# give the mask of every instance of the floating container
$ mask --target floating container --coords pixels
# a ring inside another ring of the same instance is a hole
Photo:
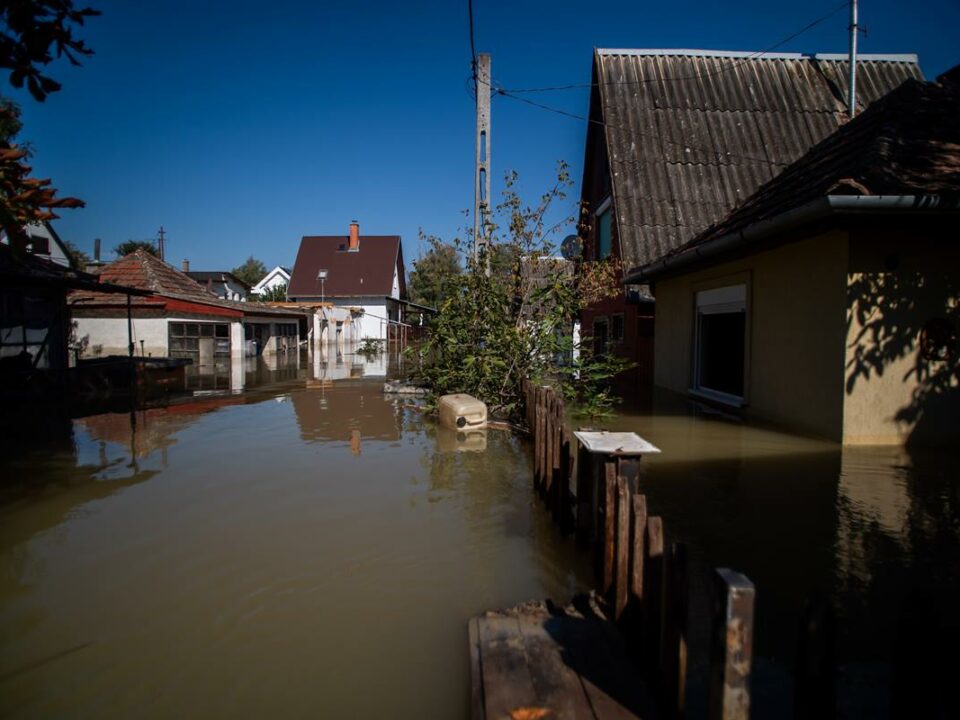
[[[442,396],[439,401],[439,414],[441,426],[460,430],[485,427],[487,422],[487,407],[484,403],[467,394],[458,393]]]

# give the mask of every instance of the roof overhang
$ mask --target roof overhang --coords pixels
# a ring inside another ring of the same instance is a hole
[[[828,61],[845,61],[849,59],[849,53],[809,53],[787,52],[739,51],[682,48],[678,49],[656,49],[597,48],[596,53],[600,55],[645,56],[681,56],[698,57],[737,58],[759,60],[799,60],[808,59]],[[867,61],[919,63],[918,54],[858,54],[857,59]]]
[[[691,270],[699,266],[709,264],[717,257],[763,243],[777,235],[832,216],[919,213],[927,214],[960,212],[960,198],[935,195],[891,195],[869,196],[827,195],[774,217],[756,222],[742,229],[685,249],[642,267],[632,269],[624,275],[624,285],[648,283],[664,277]]]

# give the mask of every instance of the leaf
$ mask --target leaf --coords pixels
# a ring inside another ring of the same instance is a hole
[[[551,709],[539,707],[521,707],[512,710],[510,714],[512,720],[540,720],[553,714]]]

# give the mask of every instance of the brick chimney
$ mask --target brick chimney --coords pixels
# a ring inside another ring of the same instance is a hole
[[[355,220],[350,223],[348,251],[355,252],[359,250],[359,223]]]
[[[190,271],[190,264],[188,259],[183,259],[182,264],[182,272],[187,273]]]

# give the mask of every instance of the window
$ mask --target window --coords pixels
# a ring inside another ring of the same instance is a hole
[[[200,355],[201,342],[207,342],[214,357],[230,355],[229,325],[221,323],[190,323],[177,322],[168,324],[169,340],[169,357],[188,358],[198,362]]]
[[[610,336],[611,342],[618,343],[623,342],[624,336],[624,315],[621,313],[611,315]]]
[[[608,335],[608,322],[606,318],[596,318],[593,322],[593,352],[595,356],[601,356],[607,353]]]
[[[715,399],[740,405],[744,399],[746,330],[746,284],[716,288],[696,293],[695,347],[694,364],[694,389]]]
[[[612,253],[612,205],[609,197],[599,205],[595,218],[596,240],[596,259],[601,260],[606,258]]]

